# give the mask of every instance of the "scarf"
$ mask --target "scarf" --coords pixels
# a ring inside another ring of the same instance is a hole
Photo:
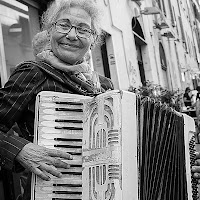
[[[43,61],[47,62],[55,68],[67,73],[75,76],[83,82],[88,82],[92,83],[93,87],[96,88],[97,91],[101,90],[101,86],[98,73],[94,71],[92,71],[90,65],[84,60],[83,62],[72,65],[70,65],[62,61],[57,57],[54,54],[51,50],[43,50],[43,51],[37,54],[36,56],[36,60]]]

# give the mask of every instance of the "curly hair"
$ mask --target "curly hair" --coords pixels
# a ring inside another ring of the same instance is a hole
[[[56,22],[57,19],[61,11],[62,12],[64,10],[68,10],[72,7],[76,7],[76,6],[80,7],[86,11],[89,15],[91,18],[92,23],[92,27],[99,36],[101,34],[101,30],[100,26],[101,16],[102,12],[95,1],[93,0],[61,0],[59,1],[54,1],[49,4],[47,9],[46,12],[43,13],[42,18],[42,29],[45,30],[49,30],[52,26],[53,23]]]
[[[83,9],[88,13],[91,18],[91,25],[95,32],[97,36],[94,41],[93,46],[97,44],[101,45],[103,43],[105,35],[105,32],[103,32],[100,26],[101,22],[100,24],[102,14],[102,10],[100,9],[95,1],[96,0],[63,0],[55,1],[55,0],[49,4],[47,9],[43,14],[41,18],[42,27],[42,31],[36,34],[33,39],[32,44],[34,51],[34,55],[37,55],[43,48],[43,50],[50,47],[49,34],[51,30],[52,26],[59,16],[60,13],[64,10],[68,10],[72,7],[76,7],[77,6]]]
[[[50,38],[48,33],[45,29],[45,31],[42,31],[36,34],[33,38],[32,42],[33,52],[34,56],[35,56],[39,53],[40,53],[44,50],[51,49]]]

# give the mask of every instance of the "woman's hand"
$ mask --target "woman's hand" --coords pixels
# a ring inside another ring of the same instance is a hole
[[[197,151],[196,156],[195,166],[192,167],[193,177],[197,179],[200,179],[200,152],[198,152]]]
[[[69,168],[70,166],[66,162],[62,162],[60,158],[69,160],[73,159],[71,155],[65,152],[53,149],[49,149],[32,143],[28,143],[19,153],[16,157],[16,159],[21,165],[41,178],[48,181],[51,178],[47,175],[46,171],[47,172],[57,177],[61,177],[62,175],[57,169],[56,167],[63,168]]]

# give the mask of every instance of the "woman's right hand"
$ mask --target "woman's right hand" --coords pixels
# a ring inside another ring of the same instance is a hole
[[[57,170],[57,166],[59,168],[68,168],[71,166],[65,162],[64,163],[61,159],[73,160],[71,159],[73,159],[71,155],[65,152],[53,149],[50,149],[31,143],[26,144],[16,157],[16,160],[24,167],[38,176],[42,179],[47,181],[51,178],[46,174],[49,173],[57,177],[61,177],[63,175]]]
[[[192,168],[193,177],[196,178],[199,182],[200,180],[200,152],[196,152],[196,159],[195,164]]]

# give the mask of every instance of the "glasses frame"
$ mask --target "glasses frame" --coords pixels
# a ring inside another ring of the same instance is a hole
[[[59,20],[61,21],[57,21],[54,23],[52,24],[54,25],[57,32],[64,34],[68,34],[72,29],[73,28],[75,28],[75,32],[77,37],[83,38],[86,39],[92,37],[90,36],[94,36],[95,39],[96,33],[93,29],[87,28],[82,28],[85,29],[89,30],[88,33],[90,30],[90,34],[87,38],[87,36],[84,37],[79,35],[78,31],[77,30],[77,29],[82,27],[76,26],[71,24],[70,21],[68,21],[66,22],[69,22],[70,26],[71,26],[69,30],[67,31],[63,31],[59,30],[58,23],[63,22],[64,22],[67,20]]]

